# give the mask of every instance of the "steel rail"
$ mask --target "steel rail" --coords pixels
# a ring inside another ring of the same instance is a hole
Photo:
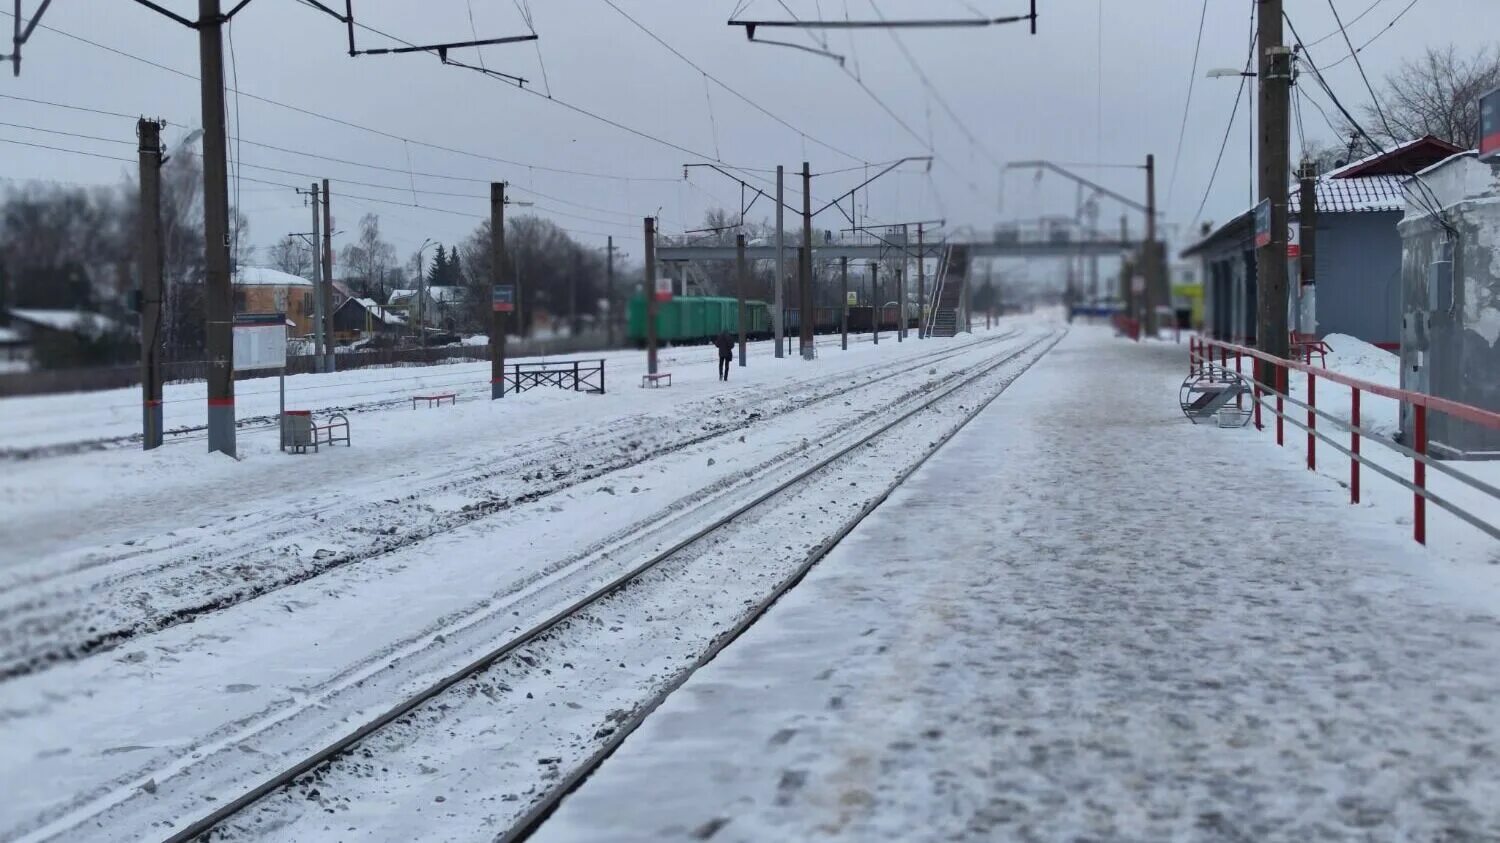
[[[926,409],[1047,340],[1060,341],[1062,333],[1043,337],[935,394],[885,424],[742,505],[572,603],[503,644],[411,696],[370,721],[254,787],[165,839],[165,843],[188,843],[301,776],[350,751],[369,736],[381,730],[465,680],[490,668],[493,664],[542,637],[583,610],[615,594],[632,581],[749,512]],[[920,464],[999,395],[999,391],[970,414],[916,464]],[[862,520],[874,506],[867,506],[854,521]],[[880,501],[891,493],[893,486],[875,500]],[[897,485],[908,476],[914,467],[900,476]],[[852,524],[835,537],[842,539]]]

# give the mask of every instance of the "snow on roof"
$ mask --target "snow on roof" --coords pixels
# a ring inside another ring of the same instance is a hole
[[[371,298],[356,298],[352,300],[358,302],[362,307],[384,323],[390,325],[402,325],[406,324],[405,318],[399,314],[387,310]]]
[[[232,284],[239,286],[284,286],[313,287],[312,281],[305,278],[268,267],[241,265],[232,276]]]
[[[101,333],[116,327],[116,322],[100,314],[76,310],[13,308],[9,312],[13,318],[57,331],[81,331],[86,330],[96,333]]]
[[[445,286],[431,286],[426,288],[427,300],[442,303],[451,303],[462,302],[467,295],[464,287],[452,285]],[[390,300],[394,301],[399,298],[410,299],[417,297],[419,291],[414,289],[400,289],[391,291]]]
[[[1431,135],[1426,135],[1376,152],[1361,159],[1347,164],[1324,175],[1328,178],[1341,179],[1360,177],[1364,175],[1399,175],[1404,168],[1400,167],[1401,160],[1416,152],[1424,153],[1414,157],[1429,160],[1434,157],[1440,160],[1454,153],[1461,152],[1461,148]],[[1397,167],[1398,172],[1392,173],[1389,169],[1375,166],[1379,164],[1389,164]],[[1384,172],[1363,173],[1364,170],[1384,170]]]
[[[0,343],[11,344],[20,343],[24,340],[19,332],[13,329],[9,328],[0,327]]]
[[[1338,213],[1400,211],[1405,209],[1405,197],[1402,186],[1405,177],[1397,175],[1377,175],[1351,178],[1335,178],[1328,176],[1320,178],[1316,185],[1316,196],[1319,212]],[[1292,190],[1289,199],[1289,212],[1295,214],[1300,212],[1300,190]]]

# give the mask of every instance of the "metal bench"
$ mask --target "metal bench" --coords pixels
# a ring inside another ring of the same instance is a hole
[[[1186,417],[1195,424],[1204,419],[1211,419],[1222,411],[1233,416],[1231,426],[1241,426],[1249,420],[1250,413],[1242,408],[1242,398],[1253,393],[1251,383],[1240,374],[1220,366],[1211,365],[1190,375],[1182,383],[1179,393],[1180,408]],[[1232,401],[1235,407],[1228,407]],[[1225,420],[1221,419],[1221,427]]]
[[[648,386],[654,387],[667,386],[671,385],[671,373],[658,373],[656,374],[647,374],[642,376],[641,387],[644,388]]]
[[[310,446],[316,453],[322,444],[332,445],[341,442],[352,447],[349,422],[344,414],[334,414],[325,425],[311,425],[311,412],[304,410],[290,410],[285,412],[288,419],[288,443],[295,453],[305,453]]]
[[[426,401],[428,407],[438,406],[440,407],[445,400],[451,404],[456,405],[456,393],[439,393],[441,394],[419,395],[412,396],[412,406],[415,411],[418,401]]]

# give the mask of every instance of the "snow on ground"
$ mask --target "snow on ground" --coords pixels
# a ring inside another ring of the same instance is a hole
[[[1341,489],[1265,443],[1263,432],[1190,425],[1173,404],[1186,359],[1181,347],[1125,344],[1097,330],[1079,328],[935,457],[744,636],[675,693],[541,829],[537,841],[654,840],[1489,840],[1500,839],[1500,620],[1494,599],[1440,572],[1444,560],[1415,544],[1381,507],[1348,507]]]
[[[388,706],[403,693],[454,668],[512,625],[496,614],[516,600],[533,599],[535,612],[552,611],[582,584],[574,577],[628,538],[642,549],[666,543],[698,522],[701,507],[825,443],[833,432],[856,426],[1000,353],[1047,333],[1021,320],[987,336],[940,341],[822,346],[817,364],[773,360],[766,344],[725,384],[717,382],[711,349],[675,349],[663,356],[676,381],[669,389],[641,390],[626,377],[640,368],[640,353],[615,355],[610,393],[602,397],[547,390],[418,411],[403,403],[354,417],[354,446],[300,457],[277,452],[274,432],[243,437],[241,461],[201,453],[200,446],[169,446],[150,453],[120,449],[14,462],[0,480],[6,518],[0,526],[0,642],[24,671],[0,682],[0,745],[5,747],[0,775],[0,837],[61,835],[114,804],[129,803],[138,820],[186,780],[214,797]],[[123,619],[132,638],[104,642],[77,660],[29,664],[24,652]],[[338,385],[338,395],[375,388],[364,371],[320,376]]]

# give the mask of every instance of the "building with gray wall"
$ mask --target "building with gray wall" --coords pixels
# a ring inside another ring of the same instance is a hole
[[[1490,410],[1500,412],[1500,160],[1480,161],[1476,152],[1465,152],[1427,169],[1406,184],[1406,210],[1399,228],[1405,246],[1402,273],[1402,387]],[[1441,456],[1464,458],[1500,458],[1500,432],[1434,412],[1427,421],[1430,453]],[[1412,408],[1403,406],[1403,435],[1413,436]]]

